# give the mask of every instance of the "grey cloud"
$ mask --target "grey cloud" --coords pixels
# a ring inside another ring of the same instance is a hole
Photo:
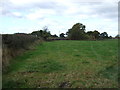
[[[117,4],[109,4],[109,2],[107,6],[107,3],[100,6],[101,7],[96,7],[96,8],[95,12],[101,15],[103,15],[101,16],[108,18],[106,17],[111,18],[117,18],[118,17],[117,12],[118,14],[118,9]]]
[[[97,2],[92,2],[88,3],[79,3],[75,4],[79,7],[77,8],[81,8],[81,6],[87,7],[92,11],[88,12],[84,12],[84,8],[83,11],[78,11],[77,13],[73,13],[77,15],[78,14],[83,14],[91,16],[92,15],[97,15],[98,17],[102,17],[108,19],[115,19],[115,21],[118,17],[118,10],[117,3],[115,4],[116,3],[111,3]]]
[[[8,0],[9,1],[4,0],[6,1],[2,0],[5,1],[1,3],[2,5],[2,15],[9,16],[15,16],[16,18],[16,16],[12,14],[13,11],[17,11],[23,13],[27,13],[27,14],[31,12],[31,9],[35,10],[33,9],[40,9],[38,8],[43,9],[51,9],[55,11],[57,15],[58,14],[62,13],[66,8],[67,10],[67,7],[56,2],[38,2],[37,4],[37,2],[25,4],[23,5],[18,5],[20,6],[16,5],[15,5]],[[19,18],[20,18],[22,17],[17,17]]]
[[[82,14],[91,16],[92,15],[96,15],[100,17],[106,18],[115,19],[118,17],[117,12],[118,12],[117,7],[118,9],[117,4],[108,3],[100,2],[83,2],[85,3],[78,2],[74,2],[73,0],[73,5],[76,6],[77,6],[78,12],[72,13],[68,15],[72,15],[70,16],[74,15],[78,15]],[[6,1],[2,0],[5,2],[2,2],[2,14],[5,15],[9,15],[15,17],[17,17],[11,13],[14,11],[17,11],[23,13],[21,12],[26,13],[30,13],[31,11],[29,10],[34,9],[40,8],[43,9],[51,9],[55,11],[56,13],[56,15],[65,15],[67,14],[63,12],[66,12],[67,9],[70,9],[68,8],[73,6],[66,6],[56,2],[50,1],[52,2],[47,2],[35,3],[31,3],[19,6],[17,6],[8,1],[4,0]],[[84,12],[84,7],[82,10],[78,10],[82,7],[80,6],[87,7],[92,11],[88,12]],[[20,18],[25,17],[23,16],[19,17],[17,18]]]

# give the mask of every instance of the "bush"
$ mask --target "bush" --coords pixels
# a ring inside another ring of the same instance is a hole
[[[29,48],[32,44],[33,43],[39,39],[34,35],[26,34],[5,34],[3,35],[2,36],[2,65],[3,71],[4,73],[7,69],[10,63],[10,60],[15,57],[21,54],[27,49],[29,49]]]
[[[25,34],[19,34],[21,35],[17,34],[9,35],[11,34],[4,34],[6,35],[2,35],[2,44],[8,45],[6,46],[9,48],[19,49],[24,48],[24,49],[27,48],[28,45],[32,43],[39,38],[35,37],[37,36]]]

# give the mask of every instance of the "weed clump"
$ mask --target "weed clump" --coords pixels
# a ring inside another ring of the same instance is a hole
[[[9,60],[17,56],[18,55],[22,54],[25,50],[28,50],[30,45],[31,45],[37,40],[39,39],[34,35],[21,33],[17,33],[19,34],[2,34],[2,64],[3,72],[6,71],[6,70],[8,67],[10,63],[10,61]]]

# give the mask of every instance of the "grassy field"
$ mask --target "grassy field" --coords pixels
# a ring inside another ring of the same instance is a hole
[[[13,60],[8,72],[8,73],[3,74],[3,88],[7,87],[34,88],[60,88],[58,87],[67,88],[113,88],[118,87],[118,82],[117,78],[118,78],[117,72],[118,68],[117,64],[118,50],[118,44],[117,40],[96,41],[84,41],[60,40],[62,41],[45,42],[35,47],[35,49],[30,51],[25,52],[24,54],[18,57]]]

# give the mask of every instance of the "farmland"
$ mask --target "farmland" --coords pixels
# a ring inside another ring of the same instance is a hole
[[[3,88],[16,88],[14,87],[21,88],[102,88],[114,88],[118,87],[118,82],[117,77],[118,79],[118,72],[117,74],[118,68],[117,64],[118,50],[118,42],[117,40],[113,40],[93,41],[87,41],[67,40],[59,40],[61,41],[43,42],[43,43],[36,46],[35,46],[33,50],[29,50],[25,52],[21,55],[16,57],[12,60],[11,59],[11,64],[7,73],[3,74]]]

